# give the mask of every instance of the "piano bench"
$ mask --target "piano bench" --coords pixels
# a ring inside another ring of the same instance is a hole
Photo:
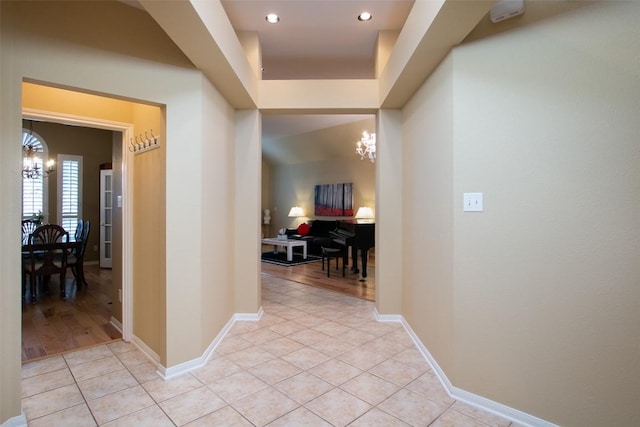
[[[324,261],[326,256],[327,262],[327,277],[330,277],[330,260],[333,256],[336,260],[336,270],[340,269],[339,268],[339,259],[344,258],[343,252],[341,249],[321,247],[322,265],[322,269],[324,272]],[[345,277],[345,271],[346,267],[343,260],[342,276]]]

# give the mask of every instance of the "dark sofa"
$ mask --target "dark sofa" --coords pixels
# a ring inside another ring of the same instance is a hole
[[[321,255],[321,246],[332,247],[333,240],[329,233],[337,228],[337,220],[311,220],[306,223],[311,227],[309,233],[303,236],[299,234],[297,229],[287,229],[286,233],[289,238],[303,240],[307,241],[307,248],[308,254]]]

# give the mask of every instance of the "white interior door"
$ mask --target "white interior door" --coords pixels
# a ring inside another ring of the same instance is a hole
[[[100,268],[112,268],[112,208],[113,204],[112,195],[112,170],[100,170]]]

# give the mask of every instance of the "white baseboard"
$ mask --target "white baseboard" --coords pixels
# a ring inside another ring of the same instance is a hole
[[[27,427],[27,421],[26,417],[24,413],[21,413],[21,415],[14,417],[10,418],[0,425],[0,427]]]
[[[150,363],[151,362],[159,365],[160,361],[159,355],[144,343],[140,338],[133,334],[131,342],[149,359]]]
[[[110,320],[110,324],[120,332],[121,336],[123,335],[123,327],[121,322],[116,318],[112,316]]]
[[[264,312],[263,307],[261,306],[258,311],[257,313],[235,313],[233,317],[234,321],[256,321],[260,320]]]
[[[375,319],[379,322],[402,322],[403,320],[402,316],[400,315],[396,315],[380,314],[377,310],[377,308],[374,308],[374,313]]]
[[[401,323],[451,398],[518,423],[523,426],[538,427],[557,427],[556,425],[521,411],[453,386],[436,361],[406,321],[402,315],[381,314],[374,308],[374,314],[377,321],[382,322],[396,322]],[[158,356],[140,340],[135,337],[133,341],[147,357],[158,365],[157,374],[165,380],[185,374],[206,364],[221,341],[237,321],[259,321],[264,312],[262,306],[257,313],[235,313],[210,344],[201,357],[167,368],[160,365]],[[121,327],[117,319],[112,318],[111,322],[116,328]],[[0,427],[16,427],[26,425],[27,424],[12,424]]]
[[[210,344],[201,357],[167,368],[163,367],[162,365],[158,365],[157,373],[165,380],[179,376],[206,365],[219,343],[227,334],[234,324],[238,321],[259,321],[264,312],[262,306],[257,313],[235,313]]]
[[[445,374],[436,361],[406,321],[403,316],[399,316],[401,323],[416,345],[418,349],[431,367],[434,373],[441,383],[451,398],[518,423],[519,425],[533,427],[557,427],[556,425],[531,415],[510,407],[475,394],[453,386]]]
[[[161,366],[159,362],[160,359],[158,355],[140,339],[137,336],[133,335],[130,342],[133,344],[148,358],[150,362],[156,365],[157,370],[159,371]],[[119,331],[122,336],[123,334],[123,329],[122,324],[119,320],[112,316],[110,320],[111,325]]]

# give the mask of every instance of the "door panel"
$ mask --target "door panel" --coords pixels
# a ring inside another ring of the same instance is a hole
[[[100,268],[112,268],[112,211],[113,202],[112,195],[112,170],[101,170],[100,173]]]

